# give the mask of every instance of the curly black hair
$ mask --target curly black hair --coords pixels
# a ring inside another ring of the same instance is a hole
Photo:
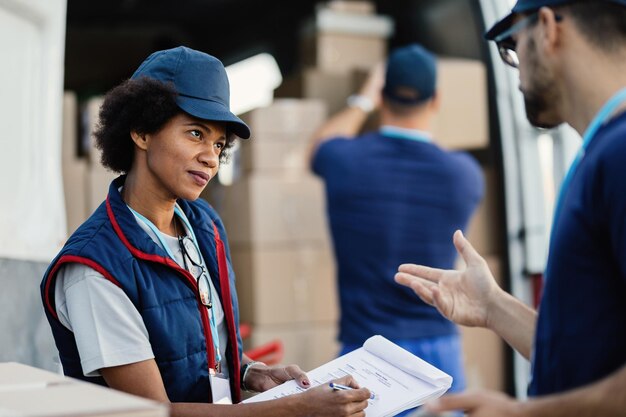
[[[143,77],[136,79],[128,79],[107,93],[99,113],[99,122],[94,133],[95,139],[95,145],[101,152],[101,162],[106,168],[119,173],[126,173],[131,169],[134,157],[135,147],[130,135],[131,131],[135,131],[141,134],[151,134],[159,131],[170,119],[183,112],[177,105],[175,100],[177,93],[173,86],[147,77]],[[226,162],[229,156],[227,150],[234,144],[235,136],[229,133],[224,149],[220,156],[220,162]]]

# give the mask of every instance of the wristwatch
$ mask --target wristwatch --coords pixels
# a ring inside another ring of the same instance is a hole
[[[374,110],[375,106],[374,102],[368,97],[363,95],[350,95],[347,99],[347,103],[348,107],[355,107],[360,109],[366,113],[370,113]]]

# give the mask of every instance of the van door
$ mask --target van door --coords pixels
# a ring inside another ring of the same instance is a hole
[[[46,266],[65,238],[66,229],[61,176],[61,122],[66,0],[0,0],[0,131],[0,194],[2,198],[0,206],[0,297],[4,320],[0,321],[1,348],[0,361],[15,361],[50,370],[58,370],[58,364],[54,360],[56,348],[42,309],[38,286]]]
[[[63,206],[60,158],[61,128],[61,108],[62,98],[66,0],[0,0],[0,50],[2,54],[2,64],[0,68],[0,165],[5,173],[0,180],[0,195],[4,196],[0,208],[0,257],[17,259],[40,260],[49,260],[60,247],[65,238],[65,211]]]

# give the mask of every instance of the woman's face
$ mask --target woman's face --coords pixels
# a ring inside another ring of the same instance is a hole
[[[219,157],[226,144],[226,131],[224,123],[202,120],[182,113],[169,120],[161,130],[155,133],[145,135],[145,141],[146,161],[149,181],[156,186],[156,192],[163,192],[165,198],[193,200],[197,199],[210,180],[216,175],[219,168]]]

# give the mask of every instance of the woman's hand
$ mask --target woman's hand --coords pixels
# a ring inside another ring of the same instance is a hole
[[[504,293],[496,283],[485,261],[458,230],[454,235],[453,241],[456,248],[463,258],[467,266],[463,271],[435,269],[419,265],[409,264],[401,265],[395,277],[396,282],[409,287],[425,302],[437,308],[442,315],[460,325],[490,327],[489,313],[496,299]]]
[[[311,417],[361,417],[365,416],[364,409],[367,407],[370,396],[370,391],[365,388],[360,388],[354,379],[350,375],[336,380],[334,382],[352,387],[352,390],[333,390],[328,383],[312,388],[301,394],[297,394],[298,399],[303,403],[297,407],[307,412],[301,414]]]
[[[272,388],[292,379],[296,381],[299,386],[306,389],[310,387],[310,381],[302,369],[296,365],[279,365],[270,367],[260,362],[252,365],[247,372],[245,381],[243,381],[245,385],[249,390],[257,392],[262,392]]]

